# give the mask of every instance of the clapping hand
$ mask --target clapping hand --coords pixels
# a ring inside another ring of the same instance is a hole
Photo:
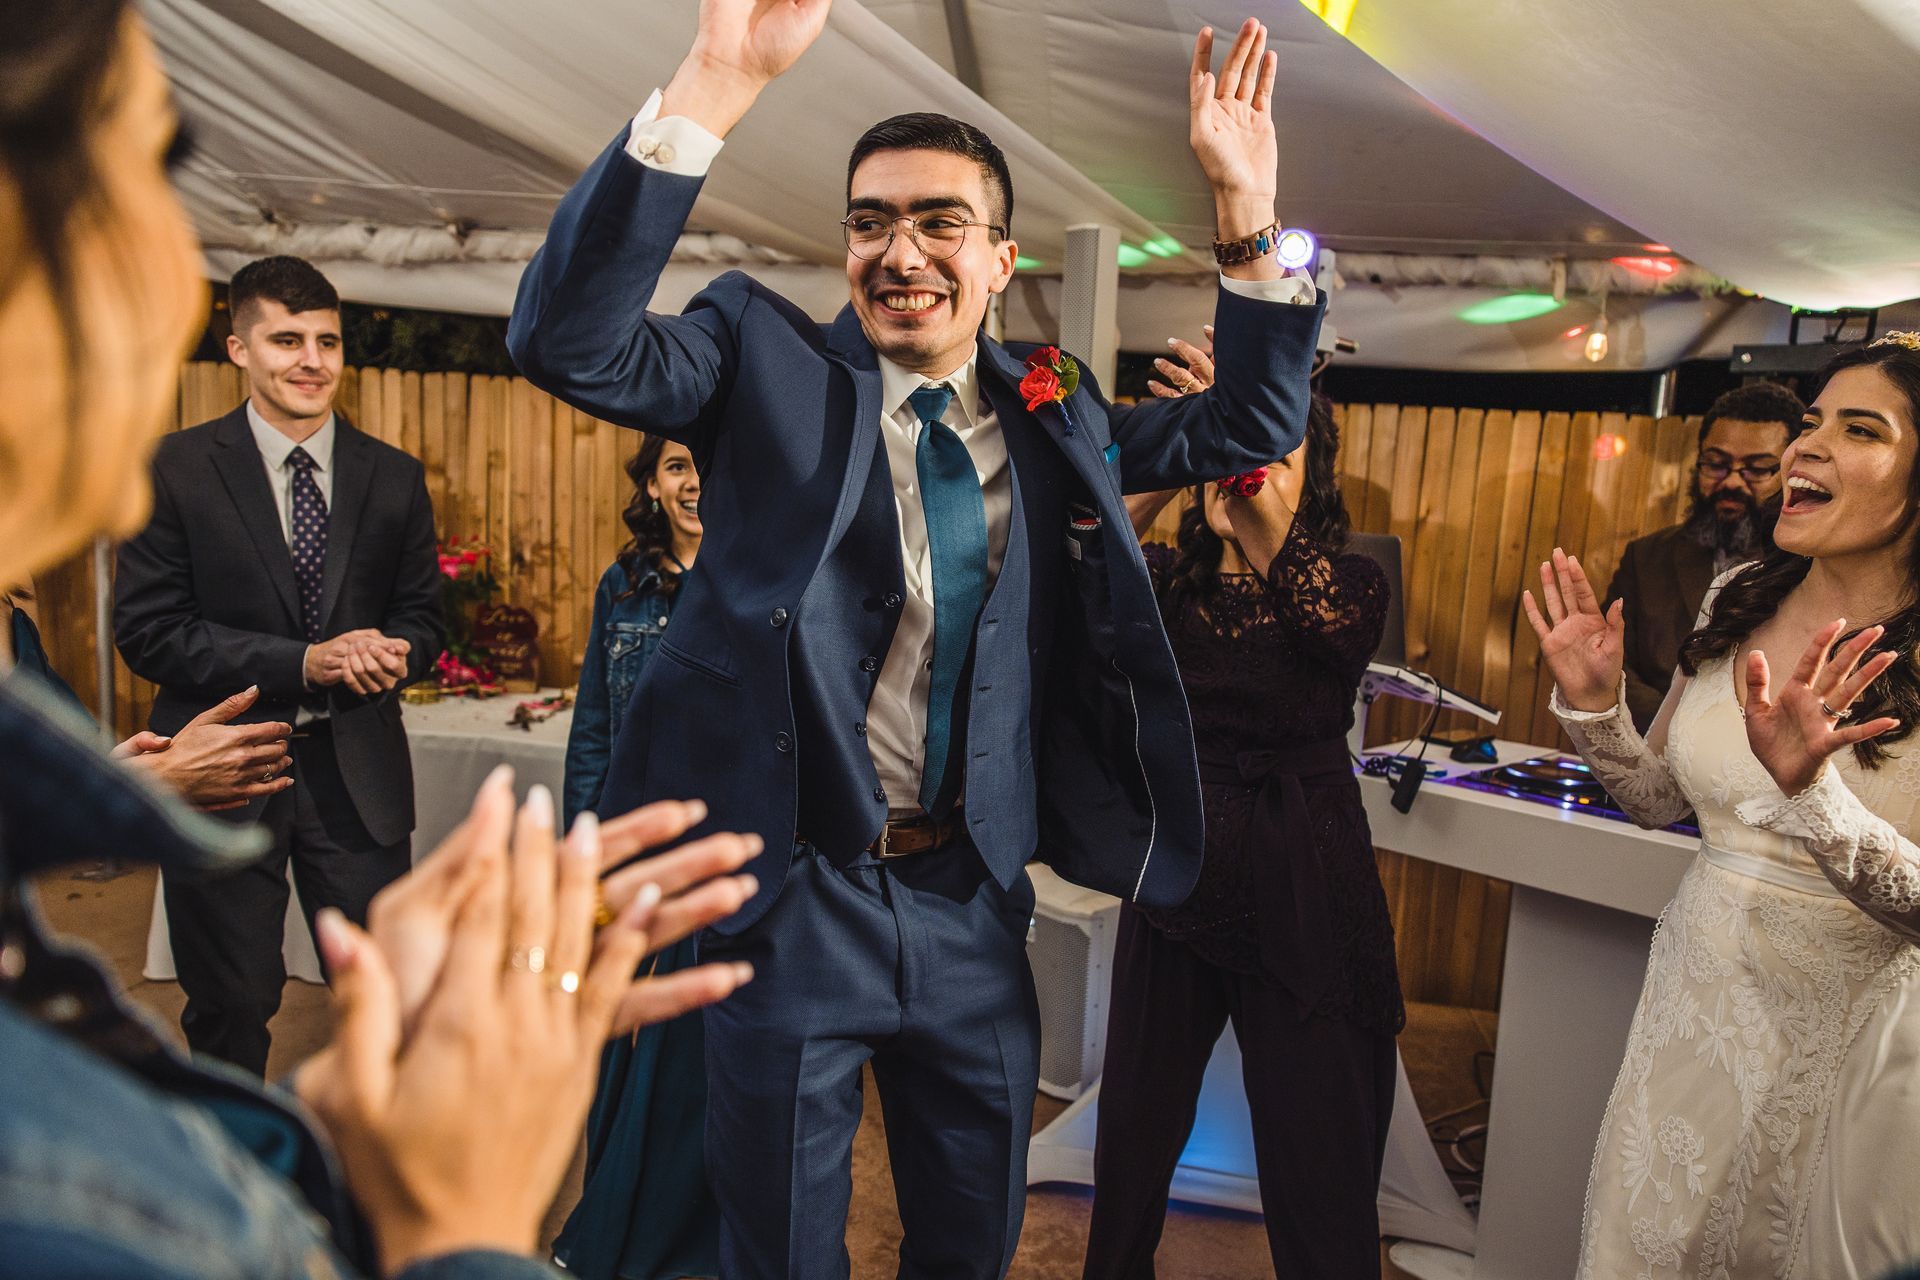
[[[1606,712],[1617,704],[1624,660],[1623,601],[1617,601],[1605,612],[1576,558],[1555,547],[1551,561],[1539,567],[1547,616],[1544,620],[1531,592],[1523,592],[1523,606],[1564,701],[1576,711]]]
[[[1795,796],[1817,781],[1829,757],[1843,749],[1898,728],[1899,721],[1889,716],[1842,728],[1848,709],[1860,693],[1896,661],[1898,654],[1889,650],[1860,661],[1885,630],[1880,626],[1866,628],[1835,652],[1831,648],[1845,628],[1845,619],[1837,619],[1818,631],[1774,700],[1768,664],[1765,654],[1757,649],[1748,656],[1745,675],[1748,694],[1744,712],[1749,747],[1785,795]]]

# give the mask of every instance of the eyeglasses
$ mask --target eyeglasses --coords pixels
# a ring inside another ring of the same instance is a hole
[[[930,259],[946,259],[959,251],[970,227],[983,227],[994,235],[1005,236],[1004,227],[968,219],[949,211],[938,211],[917,217],[903,216],[890,218],[880,213],[862,210],[851,213],[841,221],[848,249],[862,259],[876,259],[885,254],[892,244],[897,224],[906,222],[908,236],[919,251]]]
[[[1716,481],[1723,480],[1736,470],[1748,484],[1756,484],[1778,474],[1781,468],[1779,463],[1768,465],[1749,464],[1736,467],[1729,462],[1700,459],[1695,466],[1699,477]]]

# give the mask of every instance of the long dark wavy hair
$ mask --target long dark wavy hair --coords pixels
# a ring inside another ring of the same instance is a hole
[[[663,505],[657,505],[647,492],[646,482],[654,477],[667,441],[664,437],[650,434],[626,465],[626,471],[634,485],[634,493],[621,515],[630,532],[630,539],[618,554],[617,562],[625,573],[628,586],[615,599],[629,598],[638,591],[641,583],[649,574],[657,574],[661,593],[669,599],[678,589],[681,575],[668,561],[672,540],[669,517]]]
[[[1678,666],[1691,678],[1703,664],[1729,653],[1776,613],[1782,601],[1808,575],[1813,559],[1777,548],[1744,568],[1719,591],[1707,624],[1691,633],[1682,644]],[[1909,603],[1886,620],[1882,646],[1905,655],[1863,692],[1850,710],[1850,718],[1862,723],[1882,716],[1897,717],[1899,727],[1882,736],[1853,745],[1855,758],[1862,767],[1875,768],[1887,758],[1886,746],[1910,736],[1920,717],[1920,563],[1920,539],[1915,539],[1908,551]],[[1920,352],[1892,341],[1849,350],[1833,358],[1819,374],[1821,388],[1843,370],[1872,366],[1892,383],[1907,402],[1909,422],[1920,427]],[[1909,472],[1904,520],[1911,521],[1920,510],[1920,463]]]
[[[1311,398],[1304,443],[1305,474],[1300,507],[1295,517],[1305,532],[1337,554],[1346,545],[1352,523],[1339,486],[1336,466],[1339,447],[1339,430],[1329,401],[1317,391]],[[1226,544],[1205,522],[1205,486],[1195,489],[1193,502],[1180,520],[1176,541],[1176,557],[1167,590],[1170,611],[1190,597],[1204,600],[1217,585],[1219,564]]]

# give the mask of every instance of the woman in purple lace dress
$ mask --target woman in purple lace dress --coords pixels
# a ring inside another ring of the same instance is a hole
[[[1151,1277],[1174,1168],[1191,1132],[1202,1077],[1216,1040],[1230,1020],[1240,1043],[1270,1249],[1278,1276],[1350,1277],[1378,1275],[1377,1189],[1396,1081],[1395,1037],[1404,1022],[1388,909],[1346,743],[1358,684],[1382,634],[1389,588],[1373,560],[1342,551],[1350,524],[1335,478],[1338,432],[1326,402],[1316,397],[1303,446],[1273,466],[1256,497],[1228,497],[1209,484],[1181,521],[1177,545],[1144,548],[1192,712],[1207,823],[1204,869],[1190,901],[1173,912],[1122,908],[1100,1101],[1088,1278]],[[1173,493],[1129,499],[1141,530]],[[1187,389],[1207,370],[1197,359]]]

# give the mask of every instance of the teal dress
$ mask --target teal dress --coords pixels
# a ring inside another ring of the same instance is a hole
[[[582,1196],[555,1243],[554,1256],[570,1273],[594,1280],[664,1280],[718,1275],[719,1210],[707,1180],[704,1150],[706,1091],[702,1018],[697,1011],[611,1043],[603,1054],[597,1092],[587,1123],[587,1163]],[[666,628],[673,598],[650,572],[629,595],[626,574],[616,562],[600,579],[568,745],[564,799],[567,821],[596,804],[632,689]],[[693,965],[695,939],[687,938],[647,960],[656,975]]]

